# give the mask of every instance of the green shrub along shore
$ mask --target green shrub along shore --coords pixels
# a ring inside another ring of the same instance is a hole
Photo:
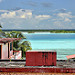
[[[69,30],[70,31],[66,30],[52,30],[49,32],[54,33],[75,33],[75,31]]]
[[[27,30],[29,31],[25,31],[29,33],[41,32],[45,32],[56,33],[75,33],[75,30],[71,31],[73,30]]]

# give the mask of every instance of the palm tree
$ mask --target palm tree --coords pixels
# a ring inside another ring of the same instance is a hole
[[[25,57],[26,54],[25,54],[27,50],[32,50],[31,45],[32,44],[28,41],[23,41],[23,42],[19,44],[20,49],[22,50],[22,55],[23,53],[22,57]]]
[[[0,23],[0,28],[2,28],[2,25]]]
[[[19,40],[15,42],[13,42],[13,50],[20,50],[21,48],[23,55],[22,54],[23,58],[25,56],[25,52],[28,50],[31,50],[32,49],[30,45],[30,42],[26,41],[22,41],[22,42]],[[5,35],[6,38],[22,38],[22,40],[27,38],[20,32],[14,31],[10,31],[12,32],[6,32]]]

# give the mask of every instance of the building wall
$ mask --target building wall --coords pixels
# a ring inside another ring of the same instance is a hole
[[[8,59],[8,43],[4,44],[2,44],[2,59]]]
[[[4,44],[5,43],[0,43],[1,46],[2,44],[2,50],[1,55],[1,59],[8,59],[8,43]],[[10,51],[10,42],[9,44],[9,57],[13,55],[13,50]]]

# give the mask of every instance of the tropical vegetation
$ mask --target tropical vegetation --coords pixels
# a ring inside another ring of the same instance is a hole
[[[22,29],[15,29],[15,31],[27,32],[30,33],[40,32],[44,32],[57,33],[75,33],[75,29],[34,29],[32,30],[28,29],[30,30]],[[11,30],[11,29],[7,30],[2,30],[7,32],[11,31],[14,31],[14,29]]]
[[[0,28],[0,38],[1,38],[2,32],[2,31]],[[0,23],[0,27],[1,29],[2,28],[1,24]]]
[[[31,48],[32,50],[31,45],[29,41],[25,41],[23,40],[27,38],[20,32],[18,31],[5,32],[1,32],[3,31],[0,29],[0,33],[0,38],[4,37],[7,38],[20,38],[22,39],[14,42],[13,43],[13,50],[21,50],[22,52],[22,57],[25,57],[25,53],[27,50],[31,50]],[[1,28],[2,28],[1,24],[0,23],[0,27]]]
[[[13,43],[13,50],[22,50],[22,57],[25,57],[25,53],[27,50],[31,50],[31,48],[32,50],[31,45],[29,41],[25,41],[23,40],[27,38],[20,32],[16,31],[12,31],[10,32],[5,32],[5,37],[8,38],[20,38],[22,39],[14,42]]]

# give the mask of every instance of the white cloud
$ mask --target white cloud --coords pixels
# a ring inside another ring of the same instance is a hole
[[[21,9],[19,10],[13,11],[1,10],[0,11],[0,12],[4,12],[0,15],[1,18],[31,18],[32,14],[32,11],[30,10],[25,10]]]
[[[68,13],[60,13],[54,14],[57,16],[59,20],[63,20],[65,22],[71,22],[71,19],[75,17],[75,16],[73,16],[71,12],[66,12]]]
[[[19,16],[22,18],[26,18],[26,16],[24,15]]]
[[[56,12],[55,16],[53,12],[51,17],[51,15],[45,15],[46,13],[42,15],[38,14],[40,15],[34,15],[32,11],[33,10],[18,9],[20,10],[0,10],[0,23],[2,24],[3,28],[7,28],[11,29],[9,28],[14,29],[12,28],[17,29],[17,28],[28,29],[32,29],[30,28],[34,29],[33,28],[37,29],[38,27],[38,29],[41,28],[47,28],[47,29],[52,27],[55,28],[72,28],[72,26],[75,27],[75,24],[71,24],[73,23],[72,18],[74,18],[75,16],[73,16],[71,12],[62,13]]]
[[[4,10],[0,10],[0,23],[1,23],[3,27],[4,28],[8,28],[9,30],[9,28],[13,29],[14,28],[15,29],[20,28],[24,29],[29,28],[27,29],[32,28],[38,28],[36,26],[39,22],[41,20],[36,20],[35,17],[36,16],[32,14],[32,10],[27,10],[22,9],[18,10],[14,10],[16,11],[8,10],[10,11],[6,10],[8,11]],[[2,24],[2,23],[3,23],[4,24]]]
[[[8,12],[10,11],[7,10],[0,10],[0,12],[5,12],[3,13]]]
[[[66,12],[68,13],[59,13],[56,15],[62,18],[66,18],[66,17],[70,18],[74,17],[71,15],[71,12]]]
[[[66,29],[64,28],[68,29],[67,28],[69,29],[74,27],[75,29],[75,27],[72,23],[74,22],[71,20],[75,20],[72,18],[75,18],[75,16],[71,14],[73,13],[71,12],[65,12],[67,13],[63,12],[65,13],[59,13],[59,12],[53,15],[56,17],[52,19],[53,23],[53,25],[55,25],[59,28],[61,28]]]
[[[16,13],[14,11],[12,12],[1,14],[2,19],[3,18],[12,18],[16,16]]]
[[[56,9],[51,11],[54,12],[58,12],[65,13],[66,11],[66,9],[64,8],[60,8],[62,9]]]
[[[42,20],[51,18],[51,16],[49,15],[39,15],[34,18],[38,19],[41,19]]]
[[[72,21],[68,18],[64,18],[66,19],[63,21],[70,22]]]

